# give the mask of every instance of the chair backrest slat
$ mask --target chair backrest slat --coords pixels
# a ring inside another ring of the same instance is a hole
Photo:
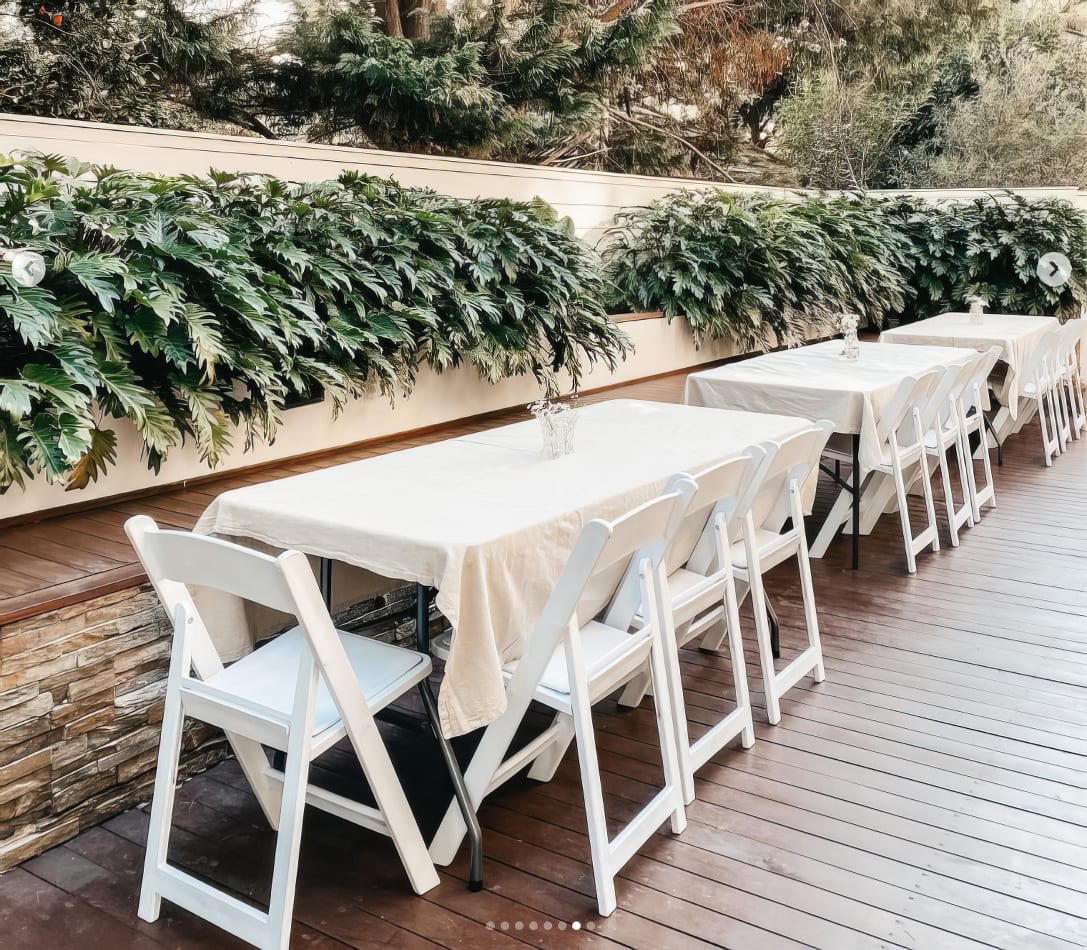
[[[665,558],[667,573],[684,566],[696,573],[707,575],[717,555],[717,541],[713,531],[717,516],[723,516],[729,524],[742,517],[741,506],[750,494],[753,498],[752,487],[759,482],[767,466],[770,454],[764,446],[752,446],[739,456],[697,473],[694,477],[697,486],[680,525],[672,532]]]
[[[762,446],[770,461],[757,488],[757,496],[749,509],[754,526],[778,532],[790,514],[790,485],[794,482],[803,487],[818,464],[823,451],[834,430],[834,422],[822,420],[778,443],[766,443]]]

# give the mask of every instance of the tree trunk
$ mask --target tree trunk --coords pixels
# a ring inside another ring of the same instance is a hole
[[[435,12],[433,0],[403,0],[404,6],[403,12],[404,34],[408,39],[428,39],[430,34],[430,15]]]
[[[404,37],[404,31],[401,17],[400,4],[400,0],[385,0],[384,5],[384,14],[383,18],[387,35],[391,37]]]

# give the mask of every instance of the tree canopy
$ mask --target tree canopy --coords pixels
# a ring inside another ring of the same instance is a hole
[[[264,23],[262,0],[0,0],[0,111],[152,126],[233,131],[265,136],[576,167],[847,188],[964,184],[1014,185],[1084,183],[1087,171],[1087,0],[1026,5],[1005,0],[602,0],[299,0],[277,30]]]

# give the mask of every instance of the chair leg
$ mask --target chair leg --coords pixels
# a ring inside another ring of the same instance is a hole
[[[296,887],[302,828],[308,783],[310,739],[307,728],[295,726],[290,736],[284,773],[283,796],[274,859],[274,867],[269,899],[267,950],[288,950]],[[312,700],[306,720],[306,727],[312,722]]]
[[[621,707],[635,708],[639,706],[649,690],[651,679],[650,671],[647,666],[636,675],[626,686],[617,701]]]
[[[572,713],[578,753],[593,871],[599,914],[609,916],[618,907],[613,878],[616,870],[612,866],[601,779],[588,693],[582,680],[576,696],[571,694]]]
[[[810,562],[804,538],[802,505],[799,486],[794,483],[790,487],[794,524],[801,526],[798,530],[797,555],[809,648],[814,652],[818,659],[813,669],[812,676],[816,683],[825,681],[825,671],[821,646],[821,641]]]
[[[161,909],[161,895],[157,881],[159,868],[166,864],[176,787],[178,764],[181,748],[184,716],[179,689],[171,672],[171,682],[168,688],[163,717],[155,781],[138,912],[138,916],[145,921],[153,922],[158,919]]]
[[[955,453],[960,483],[960,492],[963,499],[963,507],[965,511],[965,522],[968,527],[973,527],[976,522],[973,513],[973,503],[969,488],[969,479],[967,470],[973,466],[970,458],[968,440],[964,442],[960,428],[955,433],[955,441],[953,447]]]
[[[768,720],[773,726],[780,722],[781,716],[776,674],[771,641],[771,632],[767,615],[765,590],[762,583],[761,564],[754,541],[754,530],[749,514],[745,522],[744,540],[747,563],[746,576],[739,577],[749,585],[756,632],[756,638],[762,673]]]
[[[919,460],[919,464],[921,475],[921,484],[929,526],[933,537],[931,545],[933,551],[939,551],[940,547],[938,528],[935,510],[934,495],[930,473],[928,468],[927,455],[922,447]]]
[[[741,744],[743,748],[750,748],[754,742],[754,737],[750,695],[741,631],[739,604],[734,577],[729,577],[726,582],[724,626],[729,648],[736,706],[738,710],[746,710],[746,723],[741,734]],[[807,557],[806,545],[802,534],[800,546]]]
[[[893,477],[898,503],[902,531],[906,554],[907,569],[909,573],[916,573],[916,560],[913,545],[912,528],[910,522],[906,489],[900,464],[896,460],[893,466]]]
[[[1052,453],[1053,455],[1052,443],[1049,434],[1045,409],[1044,404],[1044,394],[1040,386],[1036,395],[1037,412],[1043,441],[1043,445],[1044,461],[1047,468],[1052,466]]]
[[[940,472],[951,543],[952,547],[957,547],[959,543],[958,531],[955,507],[949,471],[946,458],[942,453],[942,448],[937,448],[936,464]]]
[[[682,687],[679,674],[678,650],[673,649],[674,633],[670,622],[665,622],[666,629],[659,629],[653,640],[650,655],[650,664],[654,690],[654,705],[664,777],[665,790],[673,789],[675,806],[670,813],[670,826],[673,834],[681,834],[687,826],[684,801],[694,801],[693,773],[681,760],[681,749],[684,759],[688,757],[690,749]],[[595,756],[595,738],[592,748]],[[665,638],[672,638],[671,645]]]
[[[569,746],[574,739],[574,724],[571,717],[563,713],[557,713],[553,723],[561,727],[554,743],[547,747],[535,760],[528,773],[528,777],[536,781],[547,782],[552,780]],[[645,677],[648,682],[648,674],[638,674]]]

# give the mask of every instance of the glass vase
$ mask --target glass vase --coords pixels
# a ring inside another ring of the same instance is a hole
[[[841,352],[841,358],[848,361],[855,361],[859,360],[860,354],[860,348],[858,334],[854,329],[846,332],[843,338],[843,348]]]
[[[529,408],[540,423],[544,458],[557,459],[570,454],[574,451],[574,436],[577,417],[576,406],[572,404],[544,401],[532,404]]]

